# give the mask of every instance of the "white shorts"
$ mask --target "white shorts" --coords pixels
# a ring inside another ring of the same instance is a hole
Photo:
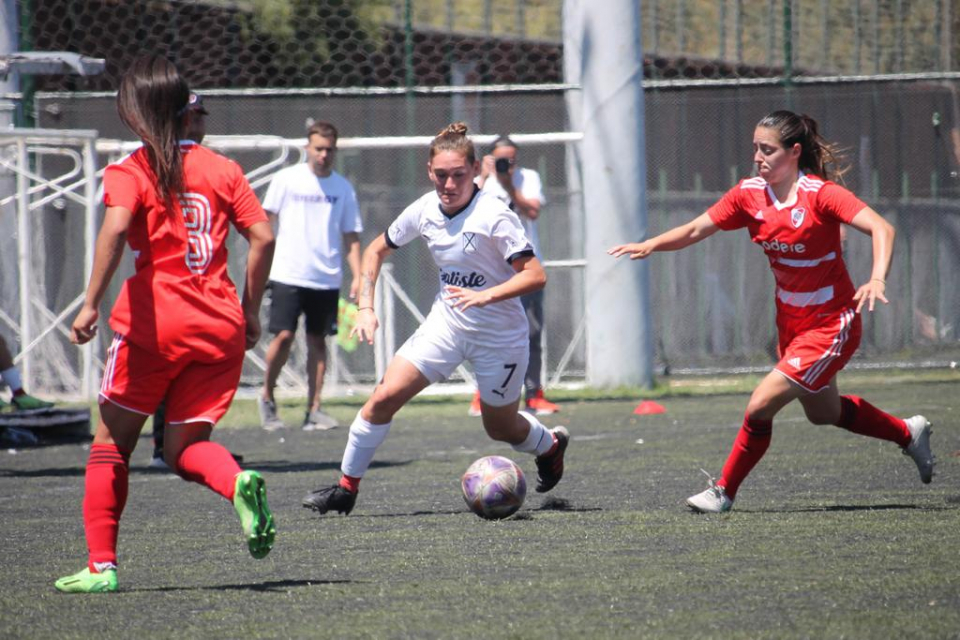
[[[410,337],[395,354],[412,363],[432,384],[445,379],[464,361],[470,362],[474,369],[482,402],[492,406],[505,406],[520,398],[529,357],[529,341],[524,342],[513,347],[488,347],[469,342],[457,337],[441,322],[434,322],[428,317],[427,321]]]

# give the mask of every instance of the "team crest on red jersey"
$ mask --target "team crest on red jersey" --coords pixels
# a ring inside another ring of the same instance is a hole
[[[804,207],[799,207],[791,210],[791,222],[794,228],[799,228],[803,223],[805,216],[806,211]]]

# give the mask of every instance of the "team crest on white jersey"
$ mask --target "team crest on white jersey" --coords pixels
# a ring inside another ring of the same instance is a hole
[[[466,254],[472,254],[477,252],[478,248],[476,242],[476,233],[472,232],[465,232],[462,234],[463,246],[463,252]]]
[[[803,223],[805,216],[806,211],[804,207],[799,207],[791,210],[791,222],[794,228],[799,228]]]

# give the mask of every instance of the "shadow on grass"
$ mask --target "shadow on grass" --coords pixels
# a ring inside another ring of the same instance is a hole
[[[584,512],[603,511],[598,507],[579,507],[572,505],[569,501],[556,498],[548,498],[541,506],[517,513],[507,519],[514,520],[526,520],[533,519],[536,512],[551,511]],[[393,518],[446,515],[465,515],[473,513],[465,508],[454,510],[422,510],[410,512],[396,513],[363,514],[351,513],[350,518]]]
[[[285,593],[290,587],[301,587],[320,586],[340,584],[353,584],[357,582],[352,580],[281,580],[257,583],[222,585],[183,587],[170,586],[150,588],[124,589],[124,591],[135,592],[169,592],[192,591],[244,591]]]
[[[603,511],[601,507],[579,507],[564,499],[551,497],[546,499],[538,508],[518,513],[511,519],[520,520],[531,520],[535,518],[536,512],[558,511],[576,513]]]
[[[65,467],[63,468],[55,468],[24,470],[0,470],[0,477],[17,478],[59,477],[74,477],[83,476],[85,472],[85,467]]]
[[[779,513],[855,512],[872,511],[922,511],[927,512],[953,510],[948,507],[926,506],[911,504],[883,504],[881,505],[838,505],[769,509],[737,510],[738,513],[770,514]]]
[[[247,462],[240,466],[266,473],[292,473],[322,471],[334,471],[340,473],[341,461],[313,462],[293,462],[285,460],[261,460],[263,461]],[[407,466],[413,461],[375,461],[371,463],[370,469],[382,469]]]
[[[340,471],[340,462],[293,462],[285,460],[276,461],[242,462],[241,467],[268,473],[292,473],[322,471]],[[26,470],[8,470],[0,469],[0,477],[15,478],[66,477],[82,477],[85,473],[85,466],[77,467],[49,468]],[[165,475],[172,472],[165,469],[152,469],[145,466],[131,466],[130,475]],[[371,468],[382,468],[399,467],[409,465],[412,461],[386,462],[375,462],[371,463]]]

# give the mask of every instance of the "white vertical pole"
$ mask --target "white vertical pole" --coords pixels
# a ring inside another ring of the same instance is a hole
[[[12,313],[12,300],[18,293],[14,289],[17,285],[12,274],[17,273],[19,252],[17,246],[17,216],[14,212],[14,207],[4,207],[0,212],[0,300],[11,301],[4,304],[5,310]],[[7,55],[18,51],[19,24],[16,0],[0,0],[0,55]],[[0,129],[7,130],[14,127],[17,106],[13,100],[19,88],[19,73],[14,70],[5,77],[0,76]],[[18,178],[4,170],[0,175],[0,193],[4,196],[14,193],[18,185]],[[9,344],[10,352],[15,355],[17,349],[16,344]],[[5,329],[2,335],[8,335]]]
[[[97,212],[96,193],[96,164],[95,139],[88,139],[84,141],[83,156],[85,183],[84,187],[85,209],[84,238],[84,278],[82,287],[86,287],[91,279],[96,239]],[[95,386],[93,382],[93,356],[95,347],[99,347],[100,342],[99,335],[95,335],[94,339],[83,346],[81,352],[81,396],[86,399],[92,399]]]
[[[328,356],[328,364],[325,378],[326,382],[323,387],[323,396],[326,397],[339,395],[341,378],[340,349],[335,336],[328,336],[325,340],[325,344]]]
[[[385,328],[384,343],[384,347],[387,364],[394,357],[396,350],[395,344],[396,340],[396,328],[395,297],[392,293],[384,290],[382,313]],[[397,286],[393,273],[393,264],[384,265],[389,277],[391,287]]]
[[[392,277],[392,265],[383,264],[381,268],[380,281],[374,290],[374,311],[377,315],[378,319],[382,319],[375,334],[374,345],[375,373],[377,383],[383,378],[388,360],[386,355],[384,335],[393,329],[385,326],[386,320],[382,314],[388,294],[386,290],[388,286],[388,282]]]
[[[588,384],[599,388],[626,385],[651,386],[653,382],[653,355],[649,304],[649,275],[646,263],[608,257],[606,250],[612,245],[641,240],[647,233],[644,109],[642,88],[643,66],[640,27],[640,3],[636,0],[564,0],[564,55],[570,81],[579,82],[583,90],[579,117],[583,130],[582,161],[584,209],[590,221],[585,227],[587,312],[590,332],[587,338]]]
[[[946,72],[952,71],[952,59],[953,53],[952,48],[953,44],[952,35],[953,14],[952,3],[946,0],[941,0],[942,8],[941,53],[941,71]]]
[[[18,212],[17,229],[20,318],[20,345],[29,345],[32,338],[30,291],[31,245],[29,199],[28,195],[29,179],[27,175],[29,165],[26,138],[20,137],[17,141],[18,160],[17,191]],[[29,389],[33,388],[31,358],[29,354],[23,354],[20,367],[24,388]]]

